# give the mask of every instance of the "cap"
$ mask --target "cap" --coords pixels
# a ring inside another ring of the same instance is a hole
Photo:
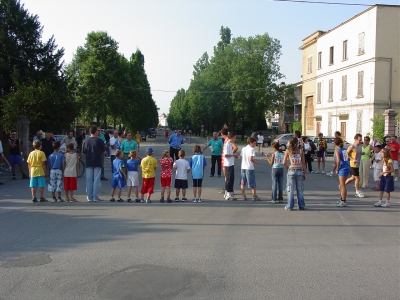
[[[153,149],[151,147],[147,147],[145,152],[148,153],[153,153]]]
[[[17,134],[17,132],[16,133],[15,131],[10,134],[14,135],[12,134]]]

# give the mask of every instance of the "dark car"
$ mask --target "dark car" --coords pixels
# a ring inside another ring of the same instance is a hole
[[[147,137],[150,138],[156,138],[156,130],[153,128],[149,128],[147,131]]]
[[[141,138],[142,141],[146,141],[147,137],[146,133],[144,132],[140,132]]]

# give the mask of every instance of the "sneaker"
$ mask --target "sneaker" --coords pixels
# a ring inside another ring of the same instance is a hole
[[[119,202],[123,202],[125,201],[121,198],[120,198],[116,201]]]
[[[22,179],[29,179],[29,177],[25,174],[23,174],[22,177]]]
[[[140,203],[144,203],[145,202],[143,198],[141,198],[140,201]]]
[[[313,172],[315,174],[317,174],[321,172],[318,170]]]
[[[199,199],[198,197],[197,202],[197,203],[201,203],[202,202],[200,197]]]
[[[110,198],[110,202],[115,202],[115,198],[111,197],[113,198]]]
[[[238,199],[233,197],[233,196],[229,197],[226,197],[225,200],[230,201],[235,201]]]
[[[58,202],[57,201],[57,198],[56,197],[52,197],[52,198],[51,202],[54,203]]]
[[[164,198],[162,198],[158,201],[161,203],[164,203]]]
[[[363,193],[360,191],[358,193],[357,192],[355,196],[360,198],[364,198],[365,197]]]
[[[346,207],[347,205],[347,203],[343,201],[339,201],[341,202],[338,204],[337,203],[337,207]]]
[[[93,200],[91,199],[87,199],[88,202],[93,202]]]
[[[187,198],[183,197],[181,201],[182,202],[188,201],[187,200]]]
[[[338,204],[342,202],[342,200],[341,199],[337,201],[336,204]]]
[[[292,211],[294,209],[289,208],[286,206],[283,208],[288,211]]]
[[[16,176],[14,175],[13,174],[12,180],[16,180]]]
[[[399,181],[398,177],[395,177],[394,181],[397,182]]]
[[[247,201],[247,197],[245,196],[243,196],[242,201]]]
[[[195,197],[193,200],[193,203],[197,203],[197,199]]]
[[[135,202],[137,203],[141,202],[139,198],[135,198]]]
[[[325,174],[325,172],[323,171],[320,172],[323,174]]]
[[[256,194],[254,197],[253,195],[252,201],[260,201],[261,200]]]
[[[93,202],[103,201],[102,200],[98,199],[93,199]]]
[[[32,200],[32,202],[38,202],[37,198],[35,196]]]
[[[43,197],[40,197],[40,202],[48,202],[48,200]]]
[[[179,202],[179,197],[176,197],[175,200],[175,202]]]
[[[168,203],[172,203],[172,200],[169,198],[167,198],[166,202]]]
[[[373,205],[376,207],[381,207],[382,206],[382,202],[380,201],[379,201]]]
[[[150,199],[146,199],[146,203],[151,203],[151,200]]]
[[[278,201],[272,200],[271,199],[271,203],[276,204],[277,202]]]
[[[132,201],[131,197],[130,199],[129,197],[127,200],[128,203],[131,203]]]
[[[282,203],[283,202],[283,198],[278,198],[279,203]]]
[[[333,173],[331,172],[326,173],[327,176],[332,176]]]
[[[390,203],[388,202],[387,202],[383,204],[382,203],[381,207],[390,207]]]
[[[61,202],[65,202],[65,200],[60,197],[57,198],[58,199],[58,202],[62,203]],[[74,199],[72,198],[72,199]],[[74,201],[74,200],[73,201]]]

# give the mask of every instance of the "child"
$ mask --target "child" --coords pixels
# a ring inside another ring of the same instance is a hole
[[[114,154],[115,158],[113,162],[113,177],[111,182],[111,186],[112,188],[110,201],[115,203],[115,201],[114,197],[115,189],[118,188],[118,197],[117,202],[124,202],[124,201],[121,197],[121,192],[125,185],[126,174],[125,174],[123,158],[123,152],[120,150],[116,150]]]
[[[153,149],[151,147],[147,147],[145,152],[146,154],[146,158],[144,158],[141,162],[142,176],[143,180],[142,182],[141,197],[140,202],[143,203],[144,201],[144,195],[146,194],[148,195],[146,201],[146,203],[151,203],[151,198],[150,200],[151,194],[155,193],[154,192],[155,176],[155,171],[158,165],[156,159],[152,157],[153,153]]]
[[[248,187],[252,189],[252,201],[260,201],[260,199],[256,193],[256,185],[254,169],[254,164],[258,164],[258,162],[254,160],[255,152],[254,147],[258,141],[252,137],[247,138],[247,146],[242,149],[240,155],[242,159],[241,168],[241,174],[240,183],[243,199],[245,202],[247,199],[245,193],[245,186],[247,182]]]
[[[164,200],[165,190],[167,190],[167,203],[172,203],[172,199],[171,201],[170,196],[171,193],[170,188],[172,177],[172,171],[173,159],[169,156],[169,151],[165,150],[162,153],[162,157],[159,161],[161,166],[160,182],[161,180],[161,196],[160,203],[164,203]]]
[[[127,182],[128,190],[128,197],[127,202],[131,203],[132,201],[130,197],[132,188],[133,186],[136,199],[135,197],[135,202],[140,202],[138,195],[138,188],[139,184],[138,169],[141,161],[141,157],[137,156],[137,154],[135,150],[131,150],[128,156],[127,164],[128,176]]]
[[[193,187],[193,191],[194,197],[193,202],[196,203],[201,203],[202,182],[204,175],[204,170],[207,165],[206,159],[205,159],[204,155],[201,154],[201,148],[199,145],[195,145],[193,149],[194,154],[195,155],[191,157],[190,162],[190,167],[192,171]]]
[[[272,198],[271,203],[276,203],[277,199],[280,203],[283,202],[282,192],[283,190],[283,180],[284,176],[283,161],[284,155],[282,151],[279,147],[280,146],[278,142],[273,142],[272,146],[275,152],[272,155],[270,159],[267,152],[266,157],[270,165],[272,165],[272,175],[271,173],[272,181]]]
[[[347,196],[347,190],[345,182],[350,172],[350,168],[349,157],[347,151],[344,147],[344,143],[342,138],[338,136],[334,139],[335,151],[336,172],[338,175],[339,181],[339,185],[341,197],[340,202],[339,200],[336,207],[343,207],[347,206],[346,200]]]
[[[380,197],[378,202],[373,205],[376,207],[390,207],[390,193],[394,191],[394,178],[393,180],[394,170],[393,161],[391,157],[389,149],[385,148],[386,149],[382,149],[383,166],[383,170],[380,174]],[[385,192],[387,193],[387,198],[386,203],[382,204],[382,200],[384,191]]]
[[[47,175],[46,168],[46,158],[45,153],[41,151],[42,144],[40,140],[35,140],[33,143],[34,152],[33,150],[29,155],[27,161],[30,179],[30,185],[32,197],[32,202],[38,202],[36,195],[37,188],[39,188],[40,198],[40,202],[49,202],[44,198],[45,176]]]
[[[73,151],[75,146],[73,142],[69,142],[66,146],[66,151],[67,151],[64,155],[65,159],[64,180],[64,188],[66,195],[66,202],[78,202],[73,196],[73,191],[77,189],[77,177],[79,169],[79,155]]]
[[[178,155],[179,159],[174,162],[173,167],[174,168],[176,168],[176,172],[174,188],[176,188],[176,195],[175,202],[179,202],[179,199],[180,189],[182,189],[182,196],[183,194],[182,202],[183,202],[187,201],[186,194],[186,190],[188,187],[187,174],[190,170],[190,167],[188,162],[184,159],[185,155],[185,151],[183,150],[179,150]]]
[[[56,141],[52,144],[54,151],[49,157],[47,163],[50,170],[50,180],[48,186],[48,191],[52,193],[52,202],[63,202],[63,199],[61,197],[61,193],[64,187],[63,182],[63,174],[65,167],[65,158],[63,154],[59,152],[61,145],[59,141]],[[56,190],[58,194],[58,198],[56,198],[55,194]]]
[[[236,139],[236,134],[233,132],[229,132],[227,137],[227,141],[224,145],[224,159],[223,164],[225,168],[225,195],[224,199],[230,201],[232,201],[237,200],[232,196],[233,191],[234,181],[234,159],[239,157],[238,156],[238,155],[234,153],[234,150],[233,145],[237,146],[234,143]]]
[[[381,173],[383,169],[383,165],[381,152],[382,146],[379,144],[374,147],[373,163],[372,167],[374,168],[374,174],[373,172],[374,178],[374,182],[375,180],[376,184],[374,188],[372,188],[372,190],[377,191],[379,191],[380,173]]]

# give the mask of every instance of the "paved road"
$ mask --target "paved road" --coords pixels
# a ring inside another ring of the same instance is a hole
[[[378,195],[370,190],[365,190],[366,199],[357,199],[349,192],[349,207],[337,208],[334,203],[338,198],[337,179],[323,175],[309,174],[305,183],[306,211],[285,211],[282,204],[272,204],[267,201],[270,197],[270,168],[260,155],[261,164],[256,166],[256,178],[261,202],[224,201],[218,191],[223,185],[223,179],[206,177],[204,181],[203,203],[137,204],[101,202],[91,203],[84,201],[84,178],[79,179],[78,203],[31,203],[27,180],[12,181],[10,175],[0,174],[0,180],[6,183],[0,189],[0,299],[398,299],[399,292],[400,259],[399,216],[400,207],[398,193],[394,193],[392,208],[373,208]],[[154,148],[156,158],[168,147],[163,138],[143,143],[141,150],[150,145]],[[101,199],[109,200],[109,182],[102,181]],[[190,154],[194,143],[205,141],[194,137],[184,148]],[[236,161],[236,187],[238,191],[240,162]],[[106,174],[111,174],[109,161],[106,165]],[[159,198],[159,186],[157,182],[155,200]],[[188,198],[192,198],[192,190],[188,189]]]

